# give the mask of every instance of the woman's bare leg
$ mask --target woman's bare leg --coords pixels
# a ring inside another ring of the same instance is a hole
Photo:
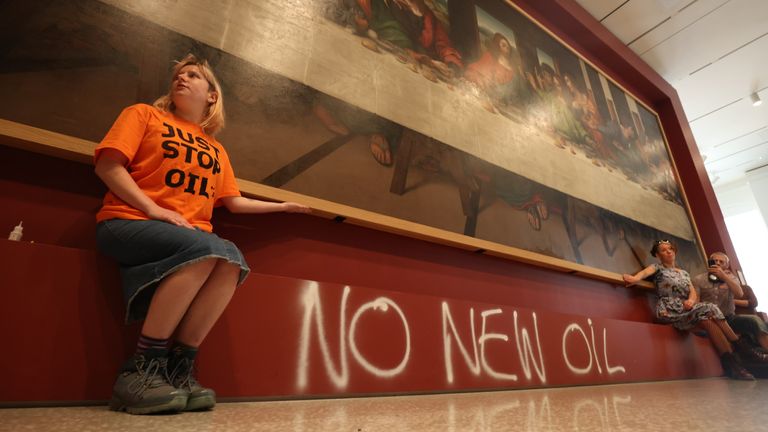
[[[713,320],[720,328],[725,337],[731,342],[736,342],[739,338],[739,336],[735,334],[735,333],[728,323],[724,320]]]
[[[699,322],[699,327],[705,330],[711,342],[719,354],[729,353],[733,352],[733,348],[719,326],[712,320],[708,319]]]
[[[241,267],[223,260],[218,260],[208,278],[197,293],[177,329],[176,340],[191,347],[198,347],[207,335],[228,304],[236,289]]]
[[[185,266],[167,277],[159,284],[152,298],[146,318],[142,328],[142,334],[155,339],[169,339],[176,329],[195,298],[208,279],[217,263],[217,259],[207,259],[196,263]]]

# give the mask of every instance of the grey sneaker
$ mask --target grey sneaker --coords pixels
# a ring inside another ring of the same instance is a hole
[[[113,393],[109,408],[114,411],[125,411],[131,414],[148,414],[162,412],[182,411],[187,406],[188,391],[171,386],[166,376],[168,359],[166,357],[150,358],[140,355],[136,355],[126,363],[118,376],[113,389]]]
[[[174,356],[172,352],[171,365],[169,369],[169,382],[177,388],[188,392],[188,398],[184,411],[192,411],[212,409],[216,403],[216,395],[214,389],[206,388],[199,384],[194,375],[194,361],[183,356]]]

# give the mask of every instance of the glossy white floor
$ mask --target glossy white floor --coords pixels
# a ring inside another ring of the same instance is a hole
[[[441,431],[652,431],[667,430],[752,431],[768,430],[768,381],[740,382],[723,379],[696,380],[532,390],[432,395],[265,402],[220,403],[213,411],[170,415],[136,416],[111,412],[104,407],[37,408],[0,409],[0,431],[157,431],[346,431],[358,432]]]

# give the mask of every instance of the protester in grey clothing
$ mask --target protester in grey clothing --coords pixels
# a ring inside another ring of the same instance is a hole
[[[743,297],[744,293],[738,279],[730,269],[728,256],[721,252],[716,252],[710,255],[710,266],[707,272],[698,275],[693,278],[692,282],[702,302],[709,302],[717,305],[734,331],[739,334],[753,339],[755,343],[768,351],[768,327],[757,315],[739,315],[735,313],[735,304],[734,299]],[[739,351],[750,357],[763,361],[768,361],[768,354],[748,345],[746,338],[742,337],[737,344]]]

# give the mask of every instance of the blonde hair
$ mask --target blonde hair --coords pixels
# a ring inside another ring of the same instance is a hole
[[[201,128],[209,135],[214,135],[224,127],[225,121],[223,98],[221,87],[210,66],[206,60],[199,59],[192,54],[189,54],[181,60],[177,62],[172,71],[172,77],[176,77],[180,73],[181,69],[187,66],[197,66],[203,76],[209,84],[209,89],[217,94],[216,100],[208,106],[207,110],[200,124]],[[153,106],[165,112],[174,112],[176,108],[172,100],[173,84],[171,84],[168,93],[154,101]]]

